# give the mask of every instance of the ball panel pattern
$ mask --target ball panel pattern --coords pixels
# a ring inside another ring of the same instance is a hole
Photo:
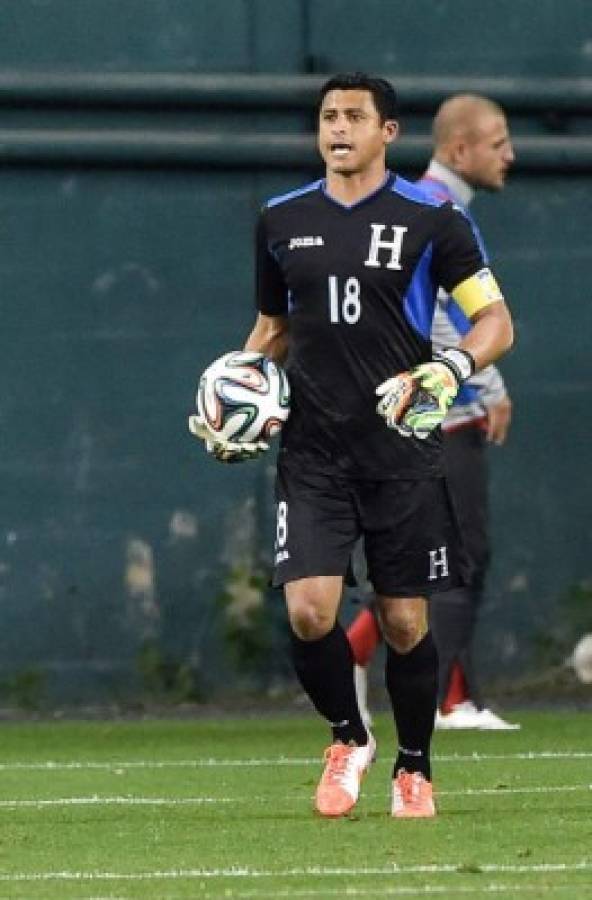
[[[253,351],[232,351],[215,360],[205,371],[201,377],[196,398],[198,412],[207,425],[214,439],[247,442],[266,440],[278,433],[288,417],[290,409],[290,392],[288,380],[283,369],[264,355]]]

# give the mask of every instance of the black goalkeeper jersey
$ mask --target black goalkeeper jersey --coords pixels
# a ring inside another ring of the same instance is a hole
[[[289,317],[289,353],[286,365],[292,391],[292,412],[282,434],[282,446],[291,452],[312,453],[332,461],[356,478],[422,478],[440,475],[440,429],[424,440],[406,438],[389,429],[376,411],[376,387],[389,377],[431,359],[430,332],[438,286],[448,292],[486,265],[472,227],[462,211],[450,203],[431,200],[421,189],[390,173],[382,187],[352,206],[346,206],[327,195],[324,179],[268,202],[261,212],[257,230],[257,307],[264,315]]]

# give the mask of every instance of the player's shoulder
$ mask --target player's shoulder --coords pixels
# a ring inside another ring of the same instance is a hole
[[[435,229],[444,227],[456,216],[463,216],[463,210],[448,197],[434,194],[420,183],[408,181],[397,175],[390,184],[390,190],[399,203],[408,203],[420,207],[428,217]]]
[[[318,194],[322,186],[322,179],[319,179],[270,198],[263,204],[263,211],[268,210],[296,203],[304,199],[312,197]]]
[[[471,225],[474,231],[478,231],[466,207],[460,204],[447,186],[443,183],[425,176],[413,184],[418,189],[434,202],[438,204],[445,216],[449,219],[461,219]]]
[[[449,199],[432,195],[426,187],[420,183],[413,183],[398,175],[391,180],[390,191],[395,195],[411,202],[435,209],[442,207],[449,204]]]

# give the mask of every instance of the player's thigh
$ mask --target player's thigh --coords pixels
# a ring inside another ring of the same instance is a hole
[[[361,486],[360,493],[363,531],[369,578],[377,594],[385,597],[402,598],[425,597],[435,591],[447,590],[462,582],[459,531],[444,478],[435,478],[421,481],[393,480]]]
[[[356,507],[346,481],[337,474],[292,458],[288,459],[279,455],[276,484],[276,524],[274,585],[278,586],[291,582],[323,576],[344,576],[353,547],[360,533]]]

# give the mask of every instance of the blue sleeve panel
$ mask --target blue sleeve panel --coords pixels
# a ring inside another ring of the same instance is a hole
[[[482,254],[485,263],[489,266],[489,256],[481,233],[476,223],[466,208],[462,207],[457,204],[471,225],[474,234]]]
[[[447,196],[442,196],[435,192],[429,192],[421,180],[415,183],[410,182],[397,175],[392,184],[391,189],[395,192],[408,199],[419,203],[428,204],[432,206],[439,206],[451,199]]]
[[[471,323],[469,319],[461,308],[451,296],[449,298],[444,307],[444,311],[462,338],[471,329]]]
[[[418,333],[428,341],[430,337],[437,292],[437,287],[433,282],[430,270],[432,255],[432,245],[430,242],[424,251],[416,267],[403,301],[403,307],[407,320]]]

